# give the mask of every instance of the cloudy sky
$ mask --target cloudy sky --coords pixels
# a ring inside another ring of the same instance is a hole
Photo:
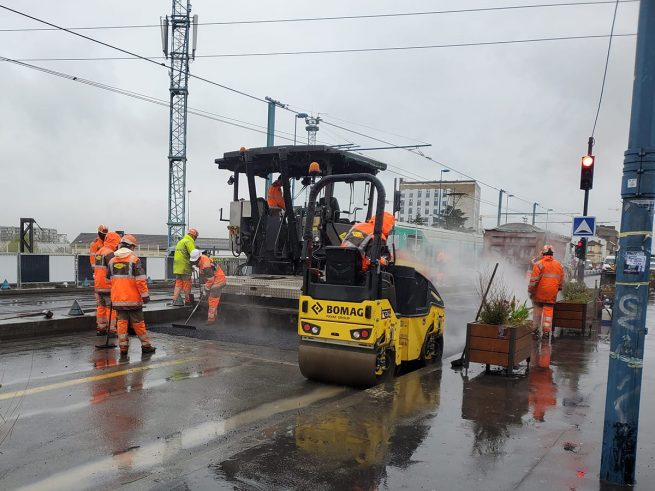
[[[609,34],[615,4],[601,4],[364,19],[245,24],[201,25],[192,73],[259,97],[271,96],[296,110],[321,115],[326,121],[400,145],[424,141],[433,145],[423,151],[435,160],[517,196],[509,200],[510,210],[531,213],[533,201],[559,212],[581,213],[583,194],[579,189],[579,163],[593,126],[607,50],[608,38],[373,52],[262,56],[204,57],[210,55],[450,44]],[[134,233],[166,233],[168,169],[168,108],[1,61],[3,84],[0,99],[4,122],[0,135],[3,152],[0,225],[17,225],[21,216],[34,217],[41,226],[57,228],[72,239],[78,232],[93,231],[99,222]],[[596,173],[589,209],[599,220],[618,225],[622,160],[627,143],[634,62],[635,36],[614,38],[596,137]],[[226,151],[265,145],[266,135],[192,115],[188,118],[188,180],[191,220],[203,236],[226,236],[225,224],[218,221],[218,209],[228,207],[231,190],[213,162]],[[532,0],[415,0],[411,2],[333,0],[329,2],[251,0],[247,2],[196,0],[192,8],[201,23],[432,11],[546,3]],[[115,0],[111,2],[0,0],[1,4],[64,27],[154,25],[171,10],[170,0]],[[10,31],[44,25],[0,9],[1,56],[19,60],[125,56],[118,52],[61,31]],[[169,76],[165,68],[139,60],[42,61],[28,63],[168,101]],[[189,107],[240,120],[261,131],[266,123],[267,105],[192,78],[189,84]],[[84,30],[84,34],[148,57],[162,56],[159,28],[140,28]],[[401,173],[438,180],[441,166],[402,149],[366,153],[390,164]],[[368,147],[380,143],[324,124],[318,134],[319,141],[333,145],[352,142]],[[615,34],[636,33],[638,2],[619,3]],[[482,185],[484,226],[494,226],[498,190]],[[282,137],[294,138],[294,114],[278,109],[276,143],[285,143]],[[550,223],[554,229],[566,234],[571,225]],[[397,174],[388,171],[383,178],[389,188]],[[567,221],[571,217],[550,213],[550,221]],[[462,177],[451,171],[448,178]]]

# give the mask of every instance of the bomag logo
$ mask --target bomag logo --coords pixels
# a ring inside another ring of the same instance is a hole
[[[122,263],[116,263],[112,266],[116,269],[120,270],[126,267],[126,264]]]
[[[327,308],[326,314],[349,316],[360,316],[360,317],[364,316],[364,308],[351,307],[345,306],[336,306],[328,305]]]
[[[313,312],[317,315],[318,315],[324,310],[322,305],[318,302],[316,302],[312,307]]]

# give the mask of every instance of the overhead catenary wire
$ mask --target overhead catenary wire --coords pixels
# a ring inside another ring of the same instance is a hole
[[[590,1],[532,4],[527,4],[508,6],[484,7],[476,8],[452,9],[426,11],[385,13],[373,14],[308,17],[269,19],[253,19],[225,21],[199,22],[198,26],[220,26],[266,24],[351,20],[375,19],[420,16],[426,16],[467,13],[475,13],[532,9],[595,6],[614,3],[614,0],[592,0]],[[73,31],[86,30],[138,29],[145,28],[160,28],[160,24],[134,24],[130,25],[66,27]],[[56,28],[10,28],[0,29],[0,32],[56,31]],[[640,0],[619,0],[620,3],[635,3]]]
[[[592,131],[591,134],[592,141],[595,134],[597,124],[602,103],[610,56],[612,44],[612,42],[614,35],[614,30],[617,14],[619,4],[619,0],[616,0],[613,14],[610,32],[609,37],[608,46],[604,69],[598,103]]]
[[[610,38],[608,34],[592,35],[562,36],[506,40],[500,40],[481,42],[469,42],[423,45],[396,46],[382,47],[356,48],[312,50],[231,53],[225,53],[201,55],[195,55],[196,59],[255,57],[284,56],[305,55],[334,54],[362,53],[435,49],[472,47],[519,44],[561,41],[567,41]],[[127,61],[134,60],[134,57],[103,57],[99,56],[91,57],[86,56],[82,57],[51,57],[19,58],[20,61],[36,62],[53,61]],[[635,37],[636,33],[613,34],[613,37]],[[162,56],[139,57],[151,61],[166,59]],[[197,76],[193,76],[202,80],[209,81]],[[247,95],[251,97],[256,98],[255,96]]]
[[[0,4],[0,8],[49,26],[63,31],[73,35],[115,50],[153,64],[170,69],[165,63],[161,63],[152,59],[82,34],[73,31],[8,7]],[[264,103],[268,103],[265,99],[219,83],[193,74],[189,74],[190,77],[194,78],[224,89]],[[467,175],[456,169],[440,162],[425,154],[418,149],[404,149],[420,156],[469,178],[475,180],[472,176]],[[396,144],[380,139],[331,123],[323,121],[324,124],[328,124],[342,129],[377,141],[389,145],[394,145]],[[495,189],[500,191],[500,189],[482,181],[477,181],[490,188]],[[282,108],[297,115],[299,112],[287,107]],[[16,62],[19,60],[12,60],[11,61]]]

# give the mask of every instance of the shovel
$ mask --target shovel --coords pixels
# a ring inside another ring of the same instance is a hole
[[[482,298],[481,303],[477,312],[475,320],[477,322],[486,299],[488,293],[495,276],[499,263],[496,263],[491,276],[489,282],[485,291]],[[459,368],[463,367],[465,362],[465,358],[468,348],[468,335],[467,337],[464,349],[460,358],[452,361],[451,364],[451,368]]]
[[[111,322],[113,306],[114,305],[110,304],[109,321],[109,325],[107,328],[107,335],[105,344],[98,345],[94,345],[96,349],[111,349],[116,348],[116,344],[112,343],[110,345],[109,340],[109,339],[111,332]]]
[[[192,325],[188,325],[189,320],[190,320],[195,313],[198,308],[203,300],[202,289],[201,292],[200,297],[194,308],[189,316],[186,320],[184,324],[177,324],[173,323],[172,326],[174,328],[191,329],[195,330],[197,328],[196,327]]]
[[[45,319],[51,319],[53,316],[53,312],[49,310],[44,310],[40,312],[18,314],[14,316],[1,319],[1,320],[5,320],[30,317],[35,317],[43,315]]]

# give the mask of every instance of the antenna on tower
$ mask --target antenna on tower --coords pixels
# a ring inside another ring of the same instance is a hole
[[[318,125],[321,120],[320,115],[315,117],[312,116],[305,119],[306,123],[306,130],[308,134],[308,145],[316,145],[316,133],[320,130]]]

